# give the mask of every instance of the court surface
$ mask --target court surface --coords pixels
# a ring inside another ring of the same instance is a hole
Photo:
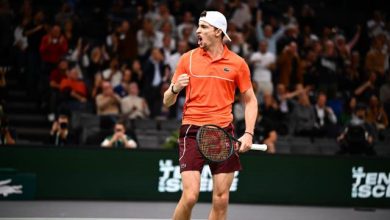
[[[0,201],[0,219],[25,220],[74,220],[78,219],[89,220],[119,220],[123,219],[134,220],[158,220],[169,219],[175,207],[176,203],[166,202],[132,202],[122,201],[118,202],[106,201]],[[390,209],[359,209],[340,207],[318,207],[296,206],[262,205],[240,204],[230,204],[229,209],[228,219],[233,220],[260,220],[264,219],[281,220],[342,220],[346,219],[363,220],[390,220]],[[193,210],[193,219],[207,219],[208,214],[210,207],[210,203],[198,203]]]

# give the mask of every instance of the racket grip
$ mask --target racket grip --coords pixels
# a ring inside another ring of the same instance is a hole
[[[266,151],[267,149],[267,145],[265,144],[252,144],[251,149],[251,150],[255,150]]]

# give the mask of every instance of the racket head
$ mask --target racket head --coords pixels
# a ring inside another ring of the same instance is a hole
[[[216,125],[211,124],[207,124],[200,127],[197,132],[196,139],[198,149],[204,158],[211,162],[221,162],[227,160],[234,152],[234,147],[233,143],[232,138],[224,129]]]

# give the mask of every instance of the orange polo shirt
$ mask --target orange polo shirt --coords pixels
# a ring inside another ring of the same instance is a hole
[[[225,44],[222,57],[217,60],[213,60],[205,50],[197,48],[182,55],[172,79],[172,83],[175,83],[179,75],[185,73],[189,75],[190,79],[189,84],[186,88],[186,100],[184,106],[182,124],[192,124],[200,126],[206,124],[215,124],[224,127],[228,126],[233,120],[232,107],[234,100],[235,91],[237,86],[241,93],[252,87],[249,68],[244,59],[228,49]]]

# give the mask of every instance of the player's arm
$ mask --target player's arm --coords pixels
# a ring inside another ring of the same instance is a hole
[[[255,95],[252,87],[251,87],[242,93],[245,105],[245,125],[246,127],[245,132],[243,135],[240,139],[242,143],[240,147],[240,152],[244,152],[249,150],[253,142],[253,138],[255,125],[258,112],[258,108],[257,99]]]
[[[178,77],[176,82],[172,82],[168,89],[165,91],[163,100],[164,106],[169,107],[175,103],[177,99],[177,97],[180,91],[186,87],[189,83],[189,76],[186,74],[182,74],[179,76]]]

